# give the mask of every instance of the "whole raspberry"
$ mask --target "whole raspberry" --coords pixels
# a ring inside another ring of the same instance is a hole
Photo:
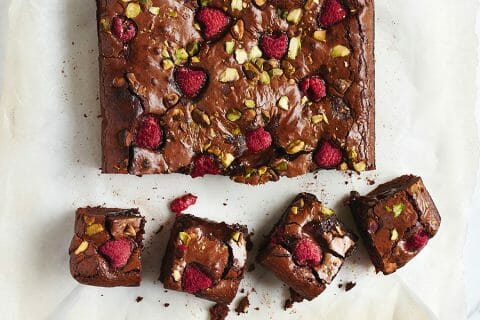
[[[197,268],[189,264],[184,270],[183,279],[183,291],[190,293],[196,293],[199,291],[207,289],[212,286],[212,280],[204,273]]]
[[[126,239],[121,239],[117,240],[111,240],[102,245],[99,250],[102,255],[106,256],[112,268],[120,268],[126,265],[133,249],[131,241]]]
[[[408,251],[416,251],[424,247],[427,243],[429,239],[429,234],[423,229],[418,232],[407,239],[405,246]]]
[[[272,143],[272,139],[271,134],[262,127],[250,132],[246,135],[246,144],[250,152],[256,153],[266,149],[270,147]]]
[[[111,27],[111,31],[114,36],[120,41],[125,42],[132,40],[135,36],[137,32],[137,28],[135,22],[131,19],[127,18],[123,16],[117,16],[112,19]]]
[[[198,97],[201,93],[206,85],[208,80],[208,76],[206,71],[202,68],[184,67],[178,67],[174,72],[174,78],[177,85],[180,90],[186,97],[190,99],[194,99]]]
[[[163,133],[158,122],[156,118],[150,115],[144,117],[141,122],[138,128],[135,139],[136,145],[143,148],[153,149],[157,149],[162,142]]]
[[[199,155],[193,162],[193,167],[191,172],[191,176],[192,178],[201,177],[207,174],[211,174],[216,175],[220,173],[221,171],[217,164],[212,156],[206,155]]]
[[[343,157],[341,149],[335,146],[328,141],[321,141],[317,151],[314,157],[314,159],[318,166],[325,169],[329,169],[334,168],[339,165],[342,161]]]
[[[340,4],[339,0],[325,0],[320,13],[318,20],[319,25],[323,28],[329,27],[343,20],[346,16],[346,11],[344,7]]]
[[[217,8],[211,7],[201,7],[197,12],[195,18],[201,27],[203,37],[208,41],[216,40],[222,36],[227,32],[230,25],[232,21],[231,17],[222,10]]]
[[[287,51],[289,41],[288,36],[284,33],[277,33],[275,34],[264,34],[260,39],[260,47],[264,55],[268,59],[275,59],[279,60],[282,59]]]
[[[319,264],[321,260],[322,251],[318,245],[312,240],[308,238],[306,238],[299,241],[296,245],[294,249],[293,256],[295,260],[299,265],[304,266],[308,265],[313,266]]]
[[[177,198],[171,202],[170,207],[171,211],[180,214],[190,206],[195,204],[197,199],[197,196],[191,194],[187,194],[183,196],[178,198]]]
[[[314,102],[318,102],[326,96],[326,89],[324,80],[317,76],[311,76],[313,77],[304,78],[300,83],[299,87],[303,94],[307,96],[310,100]]]

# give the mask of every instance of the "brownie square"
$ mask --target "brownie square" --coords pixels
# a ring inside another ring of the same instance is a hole
[[[249,240],[247,227],[237,224],[231,225],[215,222],[190,215],[177,215],[172,229],[170,238],[163,261],[160,279],[164,284],[164,288],[191,293],[199,297],[219,303],[229,304],[235,297],[240,283],[244,275],[247,255],[247,244]]]
[[[282,176],[293,177],[321,169],[332,169],[364,171],[375,169],[374,86],[374,0],[243,1],[239,0],[181,1],[177,0],[121,1],[97,0],[100,77],[100,100],[102,111],[102,142],[103,156],[102,171],[106,173],[155,174],[176,172],[198,177],[208,174],[222,174],[240,183],[259,184],[277,180]]]
[[[145,220],[140,214],[138,209],[119,209],[95,207],[77,208],[75,220],[75,232],[69,248],[70,260],[70,272],[77,281],[83,284],[105,287],[124,286],[139,286],[141,279],[141,251],[143,247],[143,240]]]
[[[257,257],[257,261],[270,270],[281,280],[289,286],[302,297],[311,300],[323,292],[336,276],[344,262],[345,258],[349,256],[355,248],[357,237],[335,218],[334,212],[318,201],[315,195],[307,193],[301,193],[293,201],[269,235],[265,244]]]
[[[356,192],[352,192],[349,203],[351,210],[365,243],[371,259],[377,271],[386,274],[392,273],[403,266],[419,253],[437,232],[441,222],[441,218],[436,207],[421,178],[413,175],[404,175],[379,186],[365,196],[361,196]]]

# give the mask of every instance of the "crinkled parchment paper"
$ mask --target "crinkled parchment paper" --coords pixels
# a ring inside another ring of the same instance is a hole
[[[242,318],[269,319],[464,319],[465,313],[462,250],[466,225],[466,212],[471,200],[479,154],[474,118],[476,47],[477,42],[474,31],[476,5],[473,0],[379,0],[376,5],[377,23],[376,53],[377,97],[377,171],[360,176],[333,172],[320,172],[315,180],[314,174],[257,187],[239,185],[221,177],[198,179],[177,175],[135,177],[100,175],[100,132],[95,4],[93,0],[8,0],[2,0],[2,22],[5,26],[0,34],[3,82],[0,93],[0,309],[4,319],[206,319],[210,303],[182,293],[166,292],[157,280],[160,263],[172,218],[166,205],[172,198],[187,191],[199,195],[199,203],[188,211],[212,219],[244,223],[254,230],[256,245],[297,192],[305,191],[313,192],[335,209],[343,220],[353,227],[350,215],[342,202],[351,190],[368,191],[367,177],[380,183],[403,173],[419,174],[423,177],[444,218],[439,233],[419,256],[393,276],[376,275],[362,246],[348,261],[333,285],[316,300],[296,305],[287,312],[281,310],[288,291],[271,274],[259,266],[248,274],[241,286],[250,294],[251,308]],[[148,217],[144,280],[140,288],[98,288],[79,285],[69,275],[67,250],[73,230],[74,208],[87,205],[103,205],[121,207],[138,207]],[[347,293],[337,285],[352,280],[358,284]],[[161,233],[155,234],[161,225],[166,226]],[[145,297],[139,304],[135,300],[137,296]]]

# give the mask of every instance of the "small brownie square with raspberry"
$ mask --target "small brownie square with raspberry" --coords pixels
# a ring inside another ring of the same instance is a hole
[[[386,274],[392,273],[403,266],[419,253],[437,232],[441,222],[441,218],[436,207],[421,178],[413,175],[404,175],[379,186],[374,190],[365,196],[361,196],[356,192],[352,192],[349,204],[359,229],[364,240],[371,259],[377,271]]]
[[[215,222],[190,215],[178,215],[172,229],[170,238],[163,261],[160,279],[164,284],[165,288],[190,293],[202,298],[219,303],[229,304],[235,297],[240,283],[244,275],[247,255],[247,247],[249,240],[247,227],[237,224],[231,225]]]
[[[294,200],[269,235],[266,242],[257,257],[258,262],[272,271],[281,280],[291,287],[297,294],[306,299],[311,300],[321,294],[337,275],[346,258],[351,254],[355,247],[357,239],[356,235],[346,229],[342,223],[335,218],[333,210],[324,206],[313,194],[301,193]]]
[[[141,251],[143,247],[143,240],[145,220],[140,214],[138,209],[119,209],[95,207],[77,208],[75,222],[75,232],[69,248],[70,260],[70,272],[77,281],[83,284],[105,287],[124,286],[139,286],[141,279]]]

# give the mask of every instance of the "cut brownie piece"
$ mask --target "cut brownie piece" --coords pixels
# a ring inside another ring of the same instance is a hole
[[[441,222],[440,216],[434,203],[420,177],[409,175],[405,175],[381,185],[365,196],[361,196],[356,192],[352,192],[349,204],[370,256],[376,270],[388,275],[404,265],[420,252],[420,251],[437,232]]]
[[[357,238],[352,232],[348,231],[344,225],[336,219],[332,210],[324,206],[313,194],[301,193],[293,201],[268,237],[264,247],[260,250],[257,260],[264,266],[274,272],[276,276],[288,285],[297,293],[304,298],[312,300],[325,290],[326,286],[332,281],[339,271],[345,259],[354,250]]]
[[[69,249],[70,259],[70,272],[77,281],[83,284],[106,287],[123,286],[139,286],[141,279],[141,254],[145,220],[140,214],[138,209],[120,209],[93,207],[77,208],[75,222],[75,232]]]
[[[198,177],[208,174],[225,175],[240,183],[257,184],[278,180],[282,176],[293,177],[320,169],[351,169],[359,171],[375,169],[374,96],[374,0],[263,1],[261,6],[252,1],[212,0],[205,6],[202,1],[159,0],[139,1],[119,1],[97,0],[100,76],[100,98],[103,119],[102,123],[103,173],[153,174],[178,172]]]
[[[247,255],[247,244],[249,240],[247,227],[238,224],[230,225],[211,221],[188,215],[178,215],[175,221],[163,261],[160,279],[164,284],[165,288],[191,293],[195,295],[215,302],[228,304],[234,299],[241,281],[244,275]]]

